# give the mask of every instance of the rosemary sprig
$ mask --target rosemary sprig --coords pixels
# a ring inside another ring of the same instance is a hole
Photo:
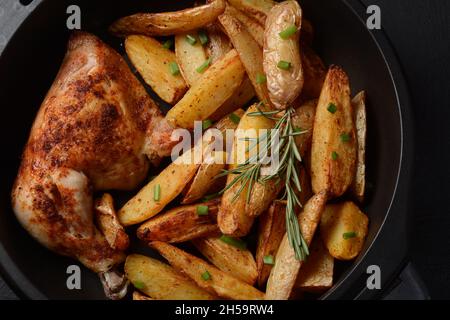
[[[233,200],[236,200],[247,186],[246,197],[247,204],[250,201],[251,191],[255,183],[265,183],[273,179],[277,183],[284,180],[285,190],[281,200],[286,200],[286,225],[289,242],[295,253],[296,259],[304,261],[309,253],[308,247],[301,233],[296,213],[296,208],[302,205],[298,197],[298,193],[302,191],[298,173],[297,163],[302,161],[301,156],[295,142],[295,137],[306,132],[298,129],[294,127],[292,119],[295,112],[294,108],[288,108],[281,116],[277,116],[281,111],[262,111],[259,107],[257,112],[249,113],[248,116],[263,116],[276,121],[273,129],[266,134],[256,138],[246,140],[252,142],[247,149],[248,152],[255,147],[265,138],[266,146],[262,153],[254,155],[241,164],[230,170],[224,170],[220,176],[232,174],[236,176],[220,193],[222,194],[240,182],[239,188],[235,194]],[[262,164],[273,153],[278,153],[281,158],[277,167],[272,174],[265,176],[261,176]],[[274,137],[278,134],[280,136],[279,142],[275,143]]]

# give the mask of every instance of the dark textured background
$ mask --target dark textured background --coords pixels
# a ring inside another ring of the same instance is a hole
[[[450,195],[448,184],[450,176],[450,48],[450,0],[362,0],[367,5],[373,4],[380,5],[382,12],[382,26],[397,52],[409,86],[415,117],[415,162],[412,200],[413,228],[410,255],[427,286],[433,299],[450,299],[450,206],[447,202]],[[0,299],[16,299],[14,295],[0,278]]]

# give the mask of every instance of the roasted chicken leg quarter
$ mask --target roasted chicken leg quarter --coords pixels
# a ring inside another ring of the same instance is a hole
[[[120,55],[97,38],[87,33],[77,32],[71,36],[66,55],[60,70],[39,111],[33,125],[12,193],[12,204],[17,217],[23,226],[31,235],[48,248],[58,253],[76,258],[87,267],[100,274],[107,293],[114,298],[121,297],[125,291],[123,278],[117,277],[111,269],[125,259],[124,249],[111,246],[98,226],[94,222],[93,192],[113,189],[126,190],[134,188],[146,177],[150,162],[156,163],[162,157],[170,154],[170,137],[172,129],[164,120],[157,107]]]

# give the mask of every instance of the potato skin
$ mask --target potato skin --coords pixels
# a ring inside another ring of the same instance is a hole
[[[196,239],[193,242],[194,246],[212,263],[221,270],[251,285],[255,283],[258,274],[257,271],[256,263],[252,254],[248,249],[240,249],[223,242],[219,237],[210,237],[206,238]]]
[[[300,154],[302,158],[305,158],[307,154],[310,150],[311,146],[313,131],[315,116],[317,104],[317,100],[311,100],[302,104],[300,107],[296,108],[295,114],[293,118],[293,124],[296,128],[300,128],[306,132],[304,134],[297,136],[295,140]]]
[[[320,95],[327,72],[327,70],[321,58],[317,55],[313,49],[303,42],[301,45],[301,53],[302,65],[304,73],[304,83],[301,95],[302,100],[317,99]],[[302,36],[303,32],[304,25],[302,25]]]
[[[161,300],[214,300],[215,296],[198,287],[193,281],[179,273],[168,265],[158,260],[138,254],[132,254],[127,257],[124,268],[127,277],[132,284],[140,283],[144,287],[139,289],[148,296],[154,299]]]
[[[313,191],[316,193],[322,190],[328,190],[330,198],[338,197],[344,194],[350,186],[354,178],[356,162],[356,144],[355,127],[353,117],[353,108],[351,104],[349,80],[345,72],[339,66],[332,66],[329,70],[320,96],[316,112],[313,133],[311,156],[311,174]],[[347,135],[347,139],[343,140],[342,135]]]
[[[352,260],[359,254],[363,247],[368,230],[369,219],[351,200],[343,203],[337,204],[327,205],[325,210],[322,216],[320,225],[321,235],[325,245],[332,256],[340,260]],[[355,232],[357,236],[347,239],[344,238],[344,234],[349,232]]]
[[[272,270],[267,284],[266,295],[266,300],[287,300],[291,294],[293,288],[299,271],[303,262],[296,259],[294,249],[290,246],[287,235],[285,234],[278,250],[275,260],[275,264]],[[315,195],[307,202],[298,218],[301,233],[309,247],[311,243],[327,201],[327,192],[324,190]]]
[[[302,90],[304,82],[304,75],[300,53],[300,42],[299,42],[302,19],[302,11],[297,1],[290,0],[279,3],[271,9],[267,17],[264,38],[263,59],[264,69],[267,79],[267,86],[269,93],[270,99],[274,107],[278,109],[285,109],[293,103],[300,94]],[[284,39],[280,37],[279,33],[294,24],[297,28],[297,32],[288,39]],[[276,65],[281,61],[285,61],[290,62],[291,66],[289,70],[282,70]]]
[[[214,200],[209,202],[193,205],[183,206],[172,209],[146,222],[139,227],[137,231],[138,238],[146,242],[155,241],[162,241],[170,243],[175,243],[188,241],[199,237],[210,236],[215,234],[219,234],[219,229],[217,225],[217,215],[219,200]],[[197,215],[197,205],[203,205],[208,206],[209,210],[208,215]]]
[[[357,157],[357,164],[355,174],[355,178],[351,187],[351,191],[353,196],[361,203],[364,201],[365,196],[366,174],[365,156],[366,150],[367,128],[366,100],[366,95],[365,91],[362,91],[353,98],[352,102],[354,109],[354,118],[356,129],[356,133],[358,146]]]
[[[133,34],[139,34],[151,36],[163,36],[183,33],[203,27],[214,21],[225,10],[226,0],[214,0],[207,4],[200,6],[174,12],[152,13],[139,13],[119,19],[110,26],[109,31],[116,36],[125,36]]]
[[[269,255],[275,257],[281,242],[286,232],[286,222],[285,213],[286,207],[284,201],[274,201],[268,210],[262,214],[259,221],[258,234],[258,243],[257,247],[256,258],[258,273],[258,284],[261,289],[269,277],[272,266],[264,264],[264,257]]]
[[[332,287],[333,281],[334,258],[330,255],[321,238],[319,237],[315,237],[311,246],[308,259],[301,268],[297,277],[295,288],[305,292],[320,293]]]
[[[141,35],[131,35],[126,38],[125,43],[125,49],[130,60],[144,80],[155,92],[163,100],[170,104],[176,103],[185,93],[188,88],[186,83],[181,75],[171,75],[168,65],[176,60],[175,54],[171,51],[163,47],[160,42],[153,38]]]
[[[176,269],[188,276],[200,287],[207,291],[227,299],[244,300],[260,300],[264,299],[264,293],[260,291],[248,284],[222,271],[201,259],[194,256],[169,244],[156,241],[149,244],[156,250]],[[210,275],[210,280],[203,280],[201,276],[207,271]]]
[[[233,49],[206,70],[198,81],[192,86],[178,103],[170,109],[166,116],[167,121],[178,128],[194,129],[194,121],[202,121],[207,119],[229,99],[239,87],[244,79],[245,74],[245,70],[237,53],[234,49]]]

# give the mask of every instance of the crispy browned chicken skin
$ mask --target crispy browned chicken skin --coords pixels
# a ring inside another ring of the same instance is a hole
[[[94,224],[93,209],[93,191],[116,189],[134,189],[146,176],[149,166],[149,160],[156,163],[161,157],[170,154],[170,140],[171,128],[164,120],[157,107],[120,55],[97,38],[87,33],[74,33],[69,42],[67,53],[60,70],[38,113],[32,128],[12,194],[13,208],[19,220],[31,235],[47,247],[61,254],[76,258],[94,272],[105,273],[124,259],[124,252],[110,246],[102,233]]]

